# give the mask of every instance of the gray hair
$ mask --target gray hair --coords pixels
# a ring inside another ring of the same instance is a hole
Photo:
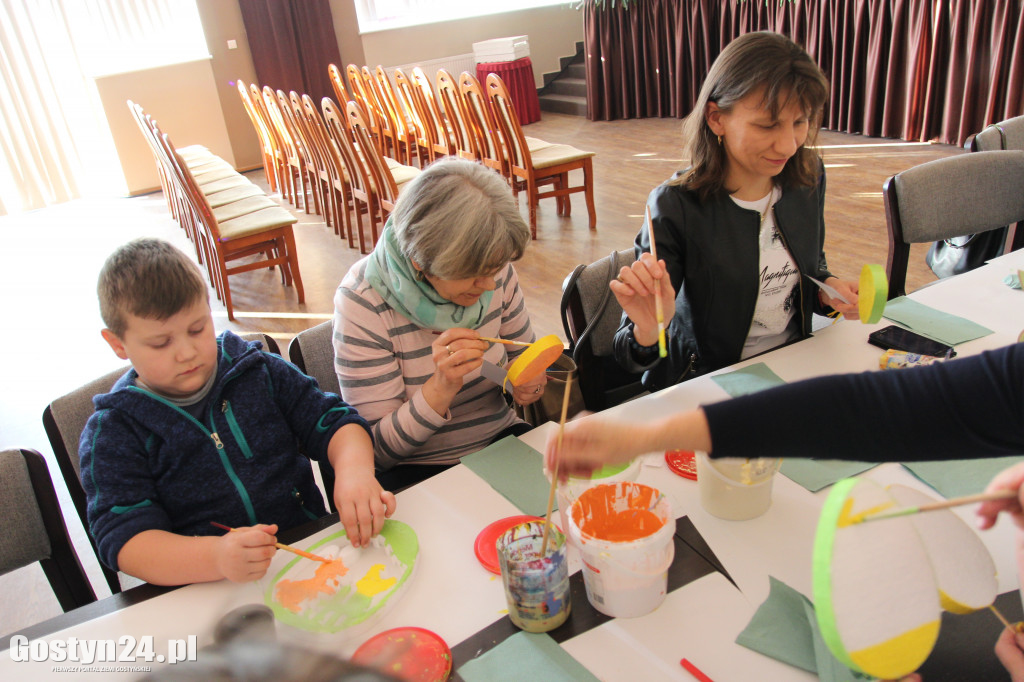
[[[392,226],[398,243],[403,253],[427,273],[443,279],[460,279],[493,273],[506,263],[520,259],[530,239],[530,230],[523,220],[507,183],[498,173],[472,161],[447,158],[433,163],[409,183],[398,199],[392,218]]]

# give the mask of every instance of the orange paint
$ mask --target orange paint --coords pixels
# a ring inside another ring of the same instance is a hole
[[[596,486],[584,492],[578,499],[572,510],[574,520],[582,533],[593,538],[614,542],[628,542],[652,535],[666,523],[651,510],[657,503],[654,489],[643,486],[617,484]]]
[[[318,565],[314,577],[308,579],[295,581],[286,579],[280,581],[277,586],[276,598],[281,605],[295,613],[299,613],[301,604],[305,601],[314,599],[320,594],[330,594],[337,590],[340,578],[348,573],[348,569],[341,559],[337,559]]]

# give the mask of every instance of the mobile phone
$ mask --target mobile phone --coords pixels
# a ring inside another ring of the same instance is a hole
[[[955,357],[956,353],[952,347],[926,337],[904,328],[895,325],[891,325],[871,333],[868,338],[869,343],[883,349],[892,349],[938,357]]]

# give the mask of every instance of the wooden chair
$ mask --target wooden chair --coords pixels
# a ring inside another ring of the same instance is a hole
[[[65,612],[96,601],[96,596],[71,541],[45,460],[38,451],[26,449],[9,449],[0,452],[0,515],[4,520],[0,530],[0,575],[39,562],[59,604]]]
[[[489,101],[475,76],[468,72],[463,72],[459,78],[459,87],[466,109],[471,129],[476,139],[476,146],[480,153],[480,160],[484,165],[497,171],[511,184],[513,180],[510,170],[509,160],[500,136]]]
[[[244,82],[240,78],[236,84],[244,108],[251,122],[260,141],[263,164],[268,185],[273,193],[278,191],[283,173],[283,159],[280,155],[279,146],[264,120],[255,110],[249,90]]]
[[[370,111],[376,122],[376,135],[378,135],[378,148],[383,155],[395,158],[399,157],[394,118],[380,86],[373,74],[367,66],[362,66],[360,72],[368,97],[368,105],[365,111]],[[365,119],[371,120],[368,114]]]
[[[81,480],[79,445],[82,433],[88,420],[94,412],[93,398],[97,395],[108,393],[117,381],[131,366],[125,366],[109,372],[72,391],[53,400],[44,409],[42,416],[43,425],[60,473],[64,481],[73,505],[84,527],[93,551],[98,557],[98,549],[89,528],[86,496]],[[273,338],[261,332],[239,333],[243,339],[261,342],[267,351],[280,355],[280,348]],[[101,563],[101,570],[113,595],[122,591],[122,584],[118,573]]]
[[[534,153],[530,151],[505,83],[493,72],[486,78],[486,88],[508,155],[511,174],[514,180],[513,189],[516,193],[525,190],[528,198],[531,230],[532,236],[536,240],[536,213],[540,199],[552,197],[562,201],[558,208],[558,215],[569,216],[571,209],[569,194],[580,192],[584,193],[588,210],[590,230],[596,229],[596,213],[593,194],[593,173],[592,162],[593,152],[582,151],[568,145],[553,144],[538,150]],[[569,182],[569,172],[578,169],[583,171],[583,185],[571,186]],[[541,193],[539,188],[547,182],[553,182],[553,189]]]
[[[378,212],[376,195],[373,180],[357,149],[347,122],[347,114],[339,110],[338,106],[328,97],[324,97],[321,104],[327,130],[348,172],[349,188],[353,201],[353,209],[356,219],[356,232],[358,236],[360,253],[369,253],[363,229],[363,213],[367,215],[371,222],[371,233],[373,229],[373,223]],[[354,246],[350,231],[349,245]]]
[[[228,279],[231,275],[279,265],[283,282],[287,286],[294,284],[300,304],[304,303],[304,294],[298,262],[292,226],[297,220],[290,212],[277,205],[228,219],[218,219],[213,210],[180,157],[175,151],[167,135],[163,133],[162,140],[171,166],[176,170],[175,177],[180,190],[186,197],[197,227],[197,239],[204,252],[204,261],[218,297],[224,302],[230,320],[234,320],[232,300]],[[228,262],[246,257],[246,263],[229,267]],[[247,257],[260,255],[265,257],[254,260]]]
[[[286,171],[290,191],[287,197],[293,206],[299,207],[301,203],[308,214],[308,191],[305,159],[298,143],[284,119],[284,113],[281,108],[275,92],[268,86],[264,86],[260,95],[266,117],[274,129],[282,145],[282,151],[287,162]]]
[[[633,248],[615,252],[589,265],[578,265],[564,282],[560,310],[563,327],[570,346],[568,350],[577,366],[581,391],[587,410],[599,411],[623,402],[645,391],[641,382],[642,374],[627,373],[613,357],[613,338],[621,322],[622,309],[608,287],[609,282],[617,277],[620,268],[636,261]]]
[[[376,107],[372,95],[367,89],[361,70],[354,64],[349,64],[346,68],[346,77],[353,95],[352,99],[339,99],[339,103],[350,101],[356,101],[363,109],[364,117],[369,127],[370,133],[374,143],[380,153],[385,153],[376,113]]]
[[[293,110],[287,95],[281,89],[271,92],[270,97],[276,99],[279,116],[296,149],[299,162],[298,168],[303,192],[302,200],[304,213],[310,214],[310,199],[313,203],[313,213],[321,215],[321,204],[317,181],[318,167],[313,151],[308,145],[302,130],[295,119]],[[270,91],[269,86],[265,86],[265,90]]]
[[[421,169],[431,162],[431,153],[432,141],[429,135],[428,120],[416,100],[413,83],[400,68],[396,68],[393,73],[395,84],[395,94],[400,107],[404,111],[408,121],[411,135],[415,144],[415,150]]]
[[[436,79],[438,96],[443,104],[448,123],[454,135],[456,154],[461,158],[476,161],[482,159],[482,153],[478,148],[476,137],[470,122],[466,103],[462,96],[455,78],[446,69],[439,69]]]
[[[287,95],[278,89],[277,94],[282,108],[287,110],[287,117],[304,152],[315,213],[324,216],[326,224],[337,230],[334,223],[335,217],[331,209],[329,197],[333,184],[332,171],[305,116],[301,101],[297,92],[291,90]]]
[[[348,90],[345,84],[345,78],[338,66],[332,63],[328,67],[329,76],[335,95],[335,101],[347,102],[354,97]]]
[[[420,171],[416,168],[396,163],[379,154],[374,146],[370,137],[369,127],[364,118],[362,108],[355,101],[350,101],[346,107],[347,120],[357,148],[358,156],[362,159],[372,183],[373,192],[376,196],[374,203],[376,211],[371,214],[371,242],[375,245],[379,236],[378,226],[382,229],[398,198],[400,187],[413,179]]]
[[[335,232],[343,239],[347,237],[350,247],[354,246],[350,213],[349,209],[351,194],[349,171],[327,129],[321,114],[313,101],[307,94],[302,94],[301,101],[304,116],[329,167],[331,178],[331,184],[328,188],[328,198],[335,216]]]
[[[412,74],[412,79],[414,87],[413,93],[419,103],[418,106],[429,128],[428,132],[433,144],[429,150],[431,162],[443,156],[450,156],[456,154],[456,145],[451,131],[438,105],[431,81],[425,74],[420,67],[414,67]]]
[[[907,268],[911,244],[932,242],[968,234],[982,233],[1024,220],[1024,150],[981,152],[950,157],[922,164],[892,176],[884,183],[883,193],[889,240],[887,271],[890,299],[905,295]]]

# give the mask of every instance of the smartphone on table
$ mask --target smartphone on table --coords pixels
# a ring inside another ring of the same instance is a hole
[[[885,350],[891,349],[924,355],[939,357],[955,357],[956,353],[952,347],[926,337],[904,328],[895,325],[891,325],[871,333],[868,338],[869,343]]]

